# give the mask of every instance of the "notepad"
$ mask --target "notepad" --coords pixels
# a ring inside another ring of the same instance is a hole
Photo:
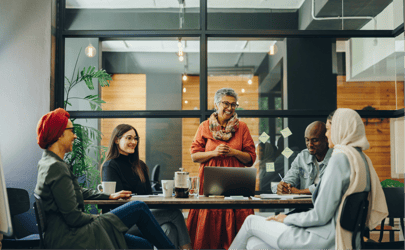
[[[233,200],[248,200],[249,198],[250,197],[238,196],[228,196],[230,197],[226,197],[223,199],[230,200],[228,199]]]
[[[163,197],[163,194],[151,195],[141,195],[131,194],[132,197],[137,198],[152,198]]]
[[[260,197],[262,199],[279,199],[283,200],[294,199],[300,199],[307,198],[305,199],[312,198],[312,195],[307,195],[289,194],[282,195],[274,194],[261,194]]]

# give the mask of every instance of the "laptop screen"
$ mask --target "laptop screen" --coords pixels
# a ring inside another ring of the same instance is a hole
[[[253,196],[255,192],[256,174],[256,168],[228,167],[204,167],[204,196],[215,195],[220,195],[229,196],[234,195]]]

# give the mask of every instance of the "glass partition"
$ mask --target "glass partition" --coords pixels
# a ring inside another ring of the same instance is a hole
[[[338,102],[337,100],[338,107],[349,107],[354,109],[383,110],[395,110],[404,108],[404,80],[403,76],[404,62],[404,38],[403,33],[395,38],[353,38],[346,41],[340,41],[341,45],[337,45],[337,54],[344,53],[346,73],[345,75],[338,75],[337,92]]]
[[[284,42],[276,39],[242,39],[210,38],[208,41],[208,54],[207,58],[208,70],[208,100],[207,98],[208,109],[214,109],[214,96],[217,90],[225,87],[232,88],[237,92],[239,99],[239,110],[263,110],[282,109],[283,68]]]
[[[165,38],[147,39],[115,40],[98,42],[98,39],[76,38],[70,38],[65,40],[67,45],[65,66],[65,73],[69,78],[72,74],[76,78],[77,71],[89,66],[93,66],[97,69],[103,69],[113,77],[108,86],[99,88],[96,79],[92,80],[96,88],[89,90],[84,82],[77,84],[73,89],[65,88],[65,100],[69,97],[69,110],[92,110],[97,103],[96,108],[100,110],[166,110],[199,109],[199,78],[195,79],[194,75],[199,75],[200,65],[199,42],[198,38]],[[97,48],[96,56],[90,58],[85,55],[85,48],[91,44]],[[106,103],[102,103],[81,99],[89,95],[95,95]],[[182,99],[183,95],[187,96],[192,93],[192,98],[186,98],[193,106],[183,106]],[[79,56],[75,73],[73,71],[78,54]],[[67,90],[71,92],[68,96]],[[66,79],[65,84],[69,84]]]
[[[229,30],[233,29],[240,30],[252,29],[283,30],[390,30],[394,29],[403,23],[403,0],[387,0],[357,3],[357,1],[341,0],[337,1],[297,0],[273,1],[251,1],[247,0],[235,1],[227,1],[207,0],[208,16],[207,21],[208,29],[215,30]]]
[[[199,29],[199,22],[200,14],[199,0],[166,0],[162,1],[150,0],[110,1],[67,0],[66,4],[64,25],[67,30],[165,30],[188,29]]]

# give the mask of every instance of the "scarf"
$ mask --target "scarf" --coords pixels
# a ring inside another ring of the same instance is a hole
[[[222,128],[218,121],[218,114],[219,113],[215,112],[210,116],[209,121],[209,127],[210,131],[212,134],[214,139],[227,141],[232,137],[232,133],[236,132],[238,130],[239,126],[239,120],[236,113],[235,112],[233,116],[232,117],[228,122],[224,130]]]
[[[359,147],[363,150],[369,149],[369,143],[366,137],[364,124],[356,111],[349,109],[340,108],[336,110],[332,120],[331,134],[332,141],[335,145],[333,154],[344,153],[348,158],[351,168],[350,183],[348,188],[342,199],[338,209],[339,213],[336,223],[336,249],[352,249],[351,241],[352,233],[340,227],[340,217],[344,201],[348,195],[355,193],[364,191],[367,183],[366,176],[365,164],[361,156],[354,147]],[[385,198],[379,179],[375,170],[369,157],[365,155],[369,168],[371,188],[369,194],[369,206],[367,215],[366,224],[370,229],[374,229],[388,214],[388,211]]]

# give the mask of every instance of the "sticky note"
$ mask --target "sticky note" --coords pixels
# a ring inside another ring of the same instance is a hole
[[[264,132],[260,135],[259,140],[263,143],[264,143],[271,137],[269,136]]]
[[[266,163],[266,172],[274,172],[275,171],[274,162],[268,162],[270,163]]]
[[[291,135],[292,135],[292,133],[288,127],[284,129],[280,131],[280,132],[284,138],[286,138]]]
[[[293,152],[290,148],[286,147],[283,151],[282,154],[288,159],[293,153]]]

